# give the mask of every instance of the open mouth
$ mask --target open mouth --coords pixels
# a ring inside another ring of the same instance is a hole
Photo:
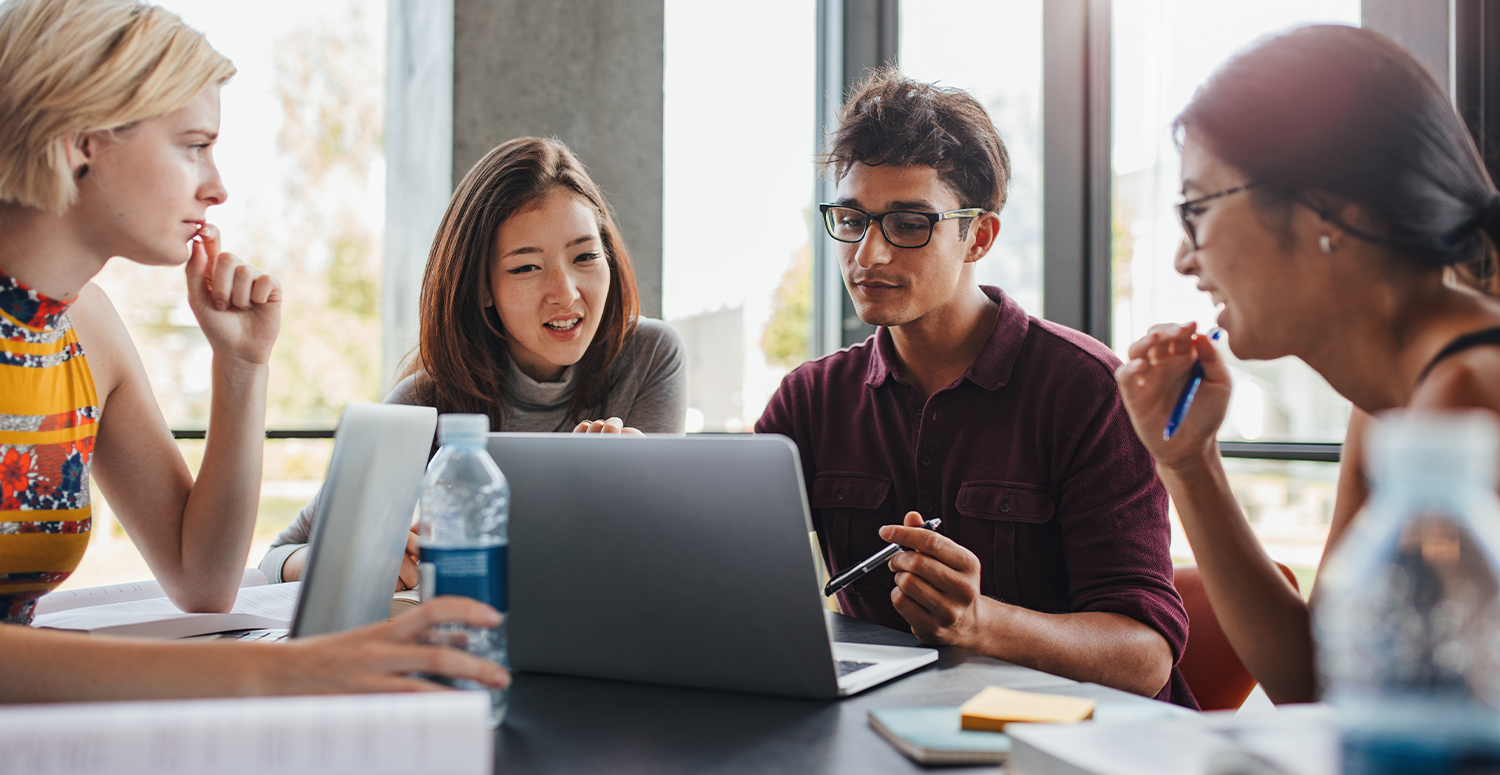
[[[562,320],[549,321],[543,325],[554,331],[571,331],[581,323],[582,317]]]

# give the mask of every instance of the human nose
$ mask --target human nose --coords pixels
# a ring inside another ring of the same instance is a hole
[[[855,250],[854,255],[855,262],[861,269],[867,269],[878,264],[889,263],[892,246],[887,240],[879,222],[873,220],[869,225],[863,239],[853,246]]]
[[[1180,239],[1173,261],[1174,269],[1180,274],[1188,276],[1196,275],[1198,271],[1196,252],[1192,247],[1187,236],[1183,235]]]
[[[208,166],[208,176],[200,188],[199,198],[211,205],[221,205],[227,200],[228,192],[216,165],[211,162]]]
[[[547,286],[545,299],[548,303],[564,307],[570,307],[579,297],[578,284],[571,270],[566,268],[561,271],[551,273]]]

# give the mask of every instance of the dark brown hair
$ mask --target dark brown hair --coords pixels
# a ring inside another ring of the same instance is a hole
[[[1300,202],[1355,237],[1393,246],[1402,259],[1431,267],[1455,265],[1460,273],[1485,272],[1500,222],[1500,198],[1462,121],[1427,70],[1397,44],[1374,31],[1348,26],[1307,26],[1267,39],[1234,56],[1201,87],[1176,121],[1179,139],[1188,132],[1218,157],[1246,174],[1261,204]],[[1354,204],[1361,213],[1360,223],[1347,223],[1338,214],[1344,204]]]
[[[425,369],[426,380],[419,378],[416,395],[443,413],[474,413],[490,415],[492,429],[503,430],[501,395],[505,393],[509,355],[504,326],[495,307],[484,305],[490,294],[490,273],[498,230],[509,217],[538,205],[550,194],[561,189],[581,197],[596,212],[603,249],[612,274],[602,320],[595,336],[577,366],[577,381],[569,405],[570,418],[578,421],[585,410],[601,405],[609,388],[609,370],[635,326],[639,303],[632,266],[608,205],[580,162],[564,144],[553,138],[522,137],[500,144],[474,165],[457,186],[432,245],[420,293],[420,335],[416,358],[406,368],[404,377]]]
[[[855,89],[844,106],[824,164],[833,168],[836,180],[842,178],[854,164],[933,167],[959,200],[960,208],[978,208],[998,213],[1006,202],[1011,173],[1008,152],[985,108],[972,96],[961,90],[921,83],[902,76],[895,67],[881,67]]]

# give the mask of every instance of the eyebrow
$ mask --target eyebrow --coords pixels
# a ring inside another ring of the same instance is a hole
[[[888,211],[909,210],[929,211],[935,209],[929,202],[922,200],[901,200],[892,202]],[[863,209],[858,200],[853,198],[839,198],[834,201],[834,205]]]
[[[501,256],[502,259],[517,255],[539,253],[543,252],[541,248],[529,246],[514,249]],[[564,247],[569,248],[592,241],[596,241],[600,238],[596,235],[590,234],[585,234],[570,241]]]
[[[202,129],[189,129],[182,132],[182,136],[199,136],[204,138],[211,142],[216,141],[219,135],[218,132]]]
[[[1197,182],[1190,178],[1183,178],[1180,193],[1185,197],[1186,197],[1190,189],[1197,190],[1201,190],[1201,188]]]

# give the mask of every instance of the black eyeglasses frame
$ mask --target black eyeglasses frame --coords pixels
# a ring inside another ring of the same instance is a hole
[[[929,212],[909,210],[894,210],[878,214],[872,213],[848,205],[828,203],[822,203],[818,205],[823,218],[825,230],[833,240],[847,244],[855,244],[862,241],[867,235],[871,222],[878,223],[883,236],[891,246],[907,249],[918,249],[930,243],[935,226],[938,222],[952,219],[980,217],[986,211],[981,208],[965,208],[943,212]],[[925,217],[928,221],[927,238],[920,245],[901,245],[891,239],[883,220],[889,215],[915,215]],[[830,211],[836,208],[856,211],[866,217],[865,227],[858,238],[850,240],[838,237],[835,233],[835,225],[831,218]]]

